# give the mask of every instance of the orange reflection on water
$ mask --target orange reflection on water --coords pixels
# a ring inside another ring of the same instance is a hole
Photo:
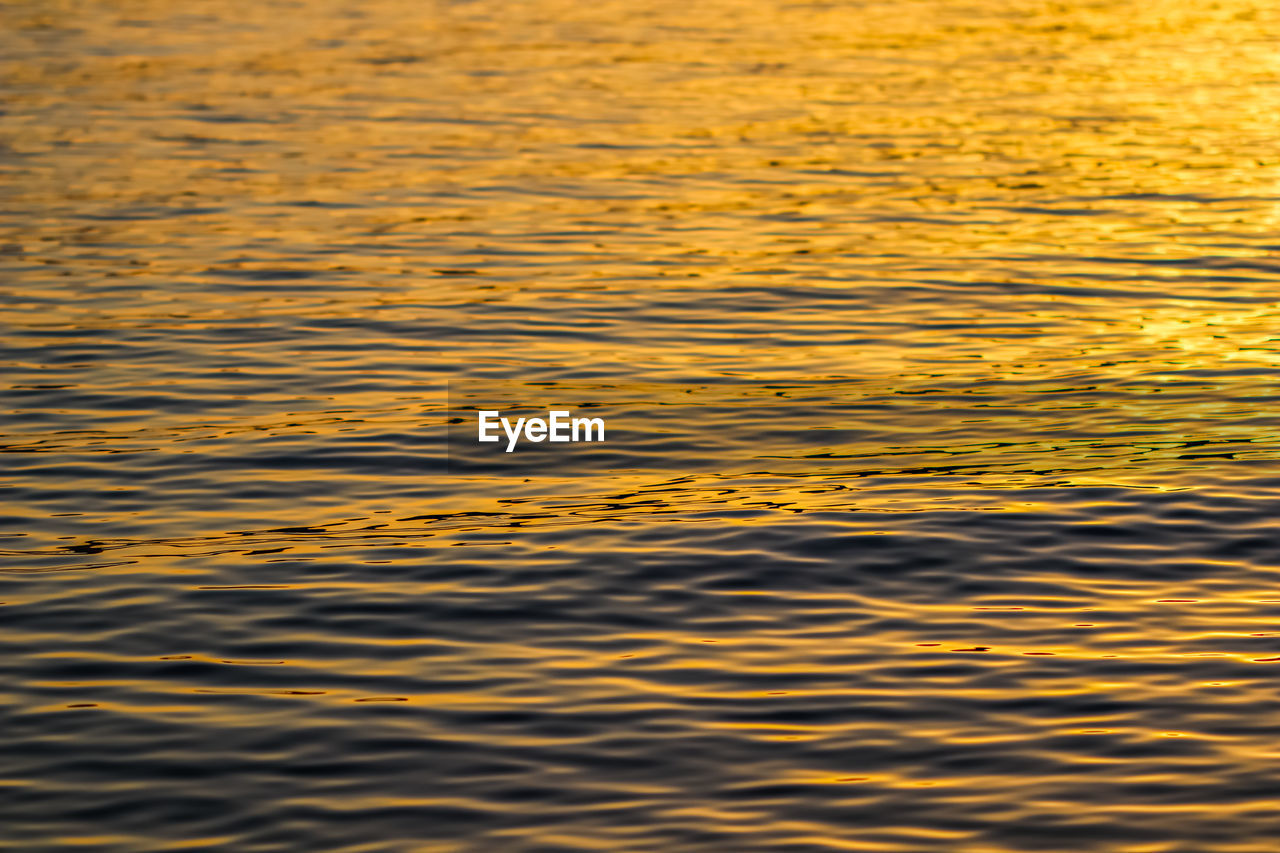
[[[19,769],[8,775],[29,846],[357,850],[959,850],[1274,851],[1273,742],[1275,432],[1278,10],[1256,1],[783,3],[770,0],[300,3],[59,0],[0,8],[6,212],[0,214],[0,262],[10,287],[0,308],[11,383],[4,615]],[[446,381],[488,382],[513,397],[587,385],[640,437],[599,469],[440,471]]]

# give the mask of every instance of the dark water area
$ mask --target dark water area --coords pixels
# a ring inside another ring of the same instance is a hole
[[[1280,497],[1280,257],[1280,14],[1257,0],[1054,3],[1035,0],[513,2],[55,0],[0,5],[0,359],[4,361],[0,469],[0,848],[19,851],[310,851],[438,853],[625,851],[1273,853],[1279,849]],[[461,457],[446,422],[453,409],[505,398],[544,408],[566,389],[618,420],[607,444],[579,455]]]

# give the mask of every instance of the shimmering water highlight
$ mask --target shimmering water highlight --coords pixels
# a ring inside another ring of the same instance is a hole
[[[1274,683],[1280,657],[1277,427],[1280,13],[1258,0],[785,2],[774,0],[526,2],[54,0],[0,6],[0,321],[4,363],[0,840],[20,851],[708,851],[1271,853],[1280,848]],[[580,465],[444,469],[448,388],[497,387],[537,405],[536,388],[593,386],[620,415],[659,412],[658,427]]]

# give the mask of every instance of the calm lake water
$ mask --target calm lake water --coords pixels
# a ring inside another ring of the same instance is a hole
[[[781,0],[270,1],[21,0],[0,7],[0,339],[5,359],[0,590],[0,835],[9,850],[462,853],[845,851],[1273,853],[1280,848],[1280,446],[1280,146],[1280,8],[1261,0],[785,2]],[[637,422],[661,412],[658,434],[613,442],[597,465],[444,469],[446,394],[483,387],[515,389],[544,406],[553,387],[608,395]]]

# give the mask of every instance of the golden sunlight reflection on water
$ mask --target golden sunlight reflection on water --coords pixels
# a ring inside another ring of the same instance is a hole
[[[1256,0],[784,2],[780,0],[529,2],[48,0],[0,7],[0,265],[6,400],[0,611],[6,751],[4,825],[21,849],[437,851],[1124,851],[1128,853],[1271,853],[1278,848],[1272,669],[1279,661],[1275,451],[1280,10]],[[552,394],[596,401],[620,436],[595,457],[466,459],[446,475],[442,412],[504,400],[546,407]]]

